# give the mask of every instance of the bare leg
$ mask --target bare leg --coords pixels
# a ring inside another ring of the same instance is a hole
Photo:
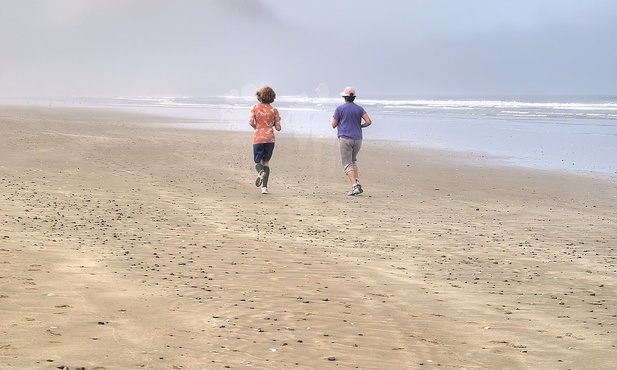
[[[363,190],[359,182],[358,177],[357,167],[354,163],[353,169],[354,167],[354,169],[348,172],[347,175],[352,185],[352,192],[348,194],[350,195],[354,195],[363,193]]]
[[[348,177],[352,185],[355,185],[357,180],[356,171],[354,170],[350,170],[347,174]]]

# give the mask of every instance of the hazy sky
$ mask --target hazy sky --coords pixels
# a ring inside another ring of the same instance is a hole
[[[315,89],[321,82],[330,86],[330,95],[335,95],[347,85],[354,85],[360,95],[375,97],[386,95],[429,97],[556,94],[561,95],[617,95],[617,0],[256,0],[0,0],[0,97],[111,96],[208,96],[240,91],[247,85],[272,85],[279,95],[316,94]]]

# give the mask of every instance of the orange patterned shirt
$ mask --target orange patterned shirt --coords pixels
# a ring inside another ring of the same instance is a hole
[[[267,143],[271,143],[275,142],[274,126],[280,123],[280,116],[278,110],[270,105],[260,103],[254,105],[251,110],[249,121],[250,124],[255,126],[255,131],[253,139],[253,144]]]

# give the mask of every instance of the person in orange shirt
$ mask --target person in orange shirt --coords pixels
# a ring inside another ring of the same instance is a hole
[[[269,162],[272,156],[275,144],[275,137],[274,130],[281,131],[281,123],[280,115],[277,109],[270,104],[274,102],[276,95],[272,88],[266,86],[256,91],[256,96],[259,102],[251,108],[249,120],[249,125],[254,128],[253,147],[253,151],[255,167],[258,173],[255,183],[257,187],[261,187],[261,194],[269,194],[268,187],[268,183],[270,172]]]

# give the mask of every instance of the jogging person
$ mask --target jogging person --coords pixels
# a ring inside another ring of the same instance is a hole
[[[364,109],[360,106],[354,103],[356,96],[356,90],[352,87],[346,87],[340,95],[344,98],[345,102],[336,108],[333,116],[332,127],[337,128],[337,132],[343,169],[351,182],[352,188],[348,195],[353,196],[360,194],[364,191],[360,183],[357,162],[357,155],[361,149],[362,139],[362,129],[371,125],[372,121]]]
[[[251,108],[249,120],[249,125],[254,128],[253,145],[253,153],[256,170],[258,174],[255,183],[256,187],[261,187],[261,194],[269,194],[268,183],[270,172],[269,162],[273,154],[275,143],[275,137],[274,130],[281,131],[281,120],[280,115],[277,109],[270,104],[274,102],[276,95],[274,90],[267,85],[256,92],[256,96],[259,102]]]

